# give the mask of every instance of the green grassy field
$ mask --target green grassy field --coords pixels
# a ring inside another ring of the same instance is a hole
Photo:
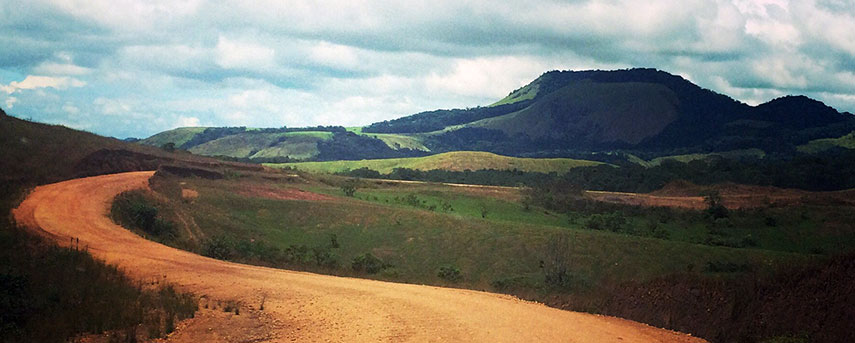
[[[381,173],[389,173],[395,168],[406,168],[420,170],[430,170],[439,169],[456,171],[490,169],[503,170],[517,170],[543,173],[556,172],[561,173],[576,167],[590,166],[602,164],[598,162],[560,158],[541,159],[509,157],[483,152],[450,152],[423,157],[351,161],[307,162],[275,164],[268,164],[268,166],[280,168],[289,167],[304,171],[320,173],[334,173],[363,168],[375,170]]]
[[[784,265],[816,259],[812,253],[836,250],[854,242],[851,233],[818,235],[820,217],[812,218],[813,212],[786,215],[784,209],[780,212],[733,214],[729,222],[717,224],[718,233],[710,234],[710,226],[702,224],[697,213],[625,212],[623,228],[617,232],[587,228],[593,213],[556,214],[535,206],[526,208],[518,191],[508,188],[455,187],[431,184],[404,184],[380,181],[360,183],[354,197],[346,197],[338,186],[321,183],[267,183],[247,180],[213,181],[198,179],[180,179],[184,186],[199,191],[200,197],[192,201],[170,201],[175,211],[191,216],[208,237],[225,237],[247,251],[268,251],[270,247],[284,251],[294,246],[319,247],[327,245],[334,234],[339,247],[331,250],[339,266],[326,272],[351,275],[350,262],[359,255],[370,253],[392,266],[375,275],[356,275],[402,282],[448,284],[436,274],[440,267],[452,266],[460,269],[464,279],[457,285],[468,288],[498,290],[509,282],[522,289],[544,290],[544,274],[540,266],[546,246],[560,233],[570,237],[570,268],[576,287],[586,289],[604,282],[642,281],[679,272],[710,273],[709,265],[745,266],[762,273]],[[297,188],[330,196],[327,201],[277,200],[251,194],[258,187],[273,191]],[[754,243],[743,248],[721,246],[708,242],[708,237],[740,243],[748,236]],[[658,231],[667,231],[663,240],[647,233],[653,220]],[[247,259],[277,265],[256,252]],[[774,225],[764,224],[765,216],[775,216],[777,221]],[[332,184],[342,181],[335,177]]]

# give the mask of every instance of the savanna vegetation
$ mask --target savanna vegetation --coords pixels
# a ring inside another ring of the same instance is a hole
[[[323,176],[314,177],[303,174],[302,181],[272,182],[242,176],[221,182],[196,178],[161,177],[153,183],[157,192],[178,185],[198,191],[200,197],[190,200],[179,197],[177,192],[159,207],[190,217],[210,237],[195,248],[202,254],[223,259],[270,266],[404,282],[445,285],[510,293],[569,309],[612,314],[697,334],[715,341],[755,340],[773,337],[823,337],[816,327],[816,317],[792,330],[780,323],[759,329],[751,317],[777,315],[783,308],[763,304],[789,304],[806,295],[803,283],[795,283],[795,271],[823,270],[840,277],[848,259],[843,255],[855,241],[855,232],[848,228],[853,215],[834,204],[788,208],[769,207],[743,211],[724,209],[714,193],[707,196],[708,208],[702,211],[637,207],[594,202],[578,196],[579,189],[566,184],[524,193],[512,188],[457,187]],[[686,304],[674,302],[673,297],[681,297],[695,308],[710,307],[714,312],[693,311],[682,318],[677,315]],[[824,293],[821,302],[850,301],[848,293]],[[313,194],[311,199],[270,197],[277,194]],[[822,281],[808,278],[805,283]]]
[[[850,177],[855,173],[855,150],[836,148],[813,154],[798,154],[790,156],[778,156],[726,158],[717,155],[681,162],[677,159],[658,160],[655,165],[624,162],[617,164],[602,164],[567,169],[561,172],[551,172],[525,171],[521,169],[504,170],[494,169],[459,171],[441,169],[421,170],[406,168],[394,168],[391,172],[381,173],[372,168],[389,168],[381,161],[371,164],[350,164],[357,168],[338,172],[342,175],[355,177],[489,185],[543,187],[556,182],[571,184],[579,189],[645,193],[659,189],[671,182],[683,180],[702,185],[708,185],[729,182],[742,184],[791,188],[814,191],[828,191],[855,188],[855,178]],[[344,169],[343,164],[304,165],[308,169],[329,170]]]

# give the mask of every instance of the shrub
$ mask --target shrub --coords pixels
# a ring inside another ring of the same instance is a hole
[[[204,242],[202,246],[202,255],[213,258],[223,260],[228,260],[234,257],[234,245],[232,241],[224,236],[216,236],[211,239]]]
[[[328,268],[335,268],[338,264],[337,254],[336,256],[329,247],[313,247],[312,250],[313,255],[316,265],[321,267]]]
[[[460,269],[455,266],[443,266],[438,269],[437,276],[445,280],[452,282],[460,282],[462,279],[462,275]]]
[[[349,197],[354,197],[357,189],[353,183],[349,182],[341,186],[341,189],[344,194]]]
[[[175,239],[177,235],[177,230],[174,224],[160,217],[158,208],[154,205],[151,202],[143,192],[139,191],[122,192],[115,198],[111,207],[111,216],[115,221],[121,225],[131,229],[140,230],[161,240],[169,241]]]
[[[543,270],[546,284],[561,287],[566,287],[570,285],[570,277],[569,268],[572,251],[572,239],[568,233],[558,233],[550,237],[544,250],[545,255],[541,263]]]
[[[491,282],[491,286],[495,289],[499,291],[504,291],[525,286],[525,277],[521,276],[512,277],[497,279]]]
[[[355,257],[352,261],[351,266],[354,271],[367,273],[368,274],[375,274],[385,268],[386,266],[383,261],[376,257],[370,253],[366,253]]]

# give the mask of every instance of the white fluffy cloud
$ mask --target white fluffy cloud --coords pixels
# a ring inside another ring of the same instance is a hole
[[[0,44],[9,48],[0,50],[0,88],[5,106],[24,116],[51,122],[73,122],[102,134],[144,136],[178,125],[298,126],[324,124],[360,125],[426,110],[490,104],[550,69],[653,67],[679,74],[698,84],[754,104],[785,94],[806,94],[846,111],[855,111],[855,3],[831,0],[707,0],[599,1],[587,0],[501,1],[355,1],[337,0],[318,2],[267,0],[258,1],[152,0],[39,0],[0,3]]]
[[[0,85],[0,89],[8,94],[12,94],[21,90],[32,90],[42,88],[66,89],[70,87],[82,87],[86,85],[86,82],[70,77],[54,77],[30,75],[20,82],[14,81],[11,82],[7,85]]]

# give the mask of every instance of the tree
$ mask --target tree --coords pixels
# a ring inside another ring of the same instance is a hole
[[[356,188],[353,182],[349,182],[341,186],[341,189],[344,194],[349,197],[353,197],[354,196],[357,189]]]
[[[175,150],[175,143],[171,142],[169,142],[162,145],[161,144],[161,149],[168,152],[174,152]]]
[[[550,285],[561,287],[565,287],[569,285],[571,280],[569,270],[569,266],[571,262],[572,247],[573,241],[569,233],[562,232],[553,235],[549,239],[544,250],[544,257],[541,261],[541,267],[544,273],[546,283]]]
[[[707,205],[706,213],[710,218],[714,220],[728,217],[728,212],[727,208],[723,205],[723,201],[719,192],[717,191],[711,191],[706,195],[704,200]]]

